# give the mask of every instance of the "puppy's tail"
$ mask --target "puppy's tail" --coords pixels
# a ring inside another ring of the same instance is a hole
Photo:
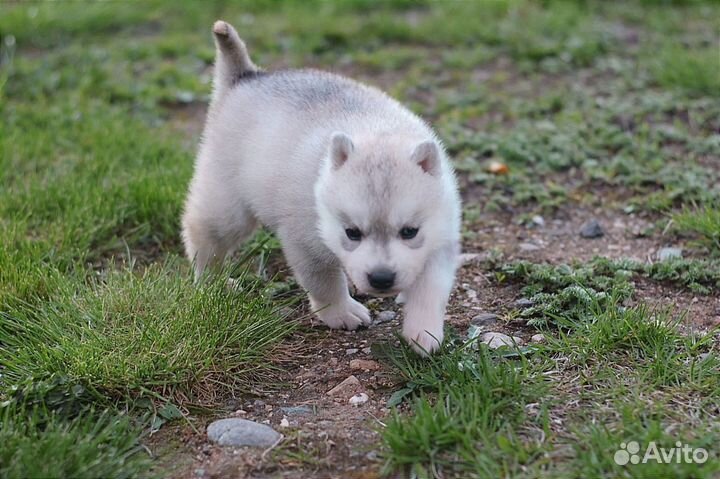
[[[216,56],[214,76],[214,82],[213,101],[220,99],[239,79],[246,75],[258,72],[260,68],[255,65],[249,56],[246,46],[236,31],[229,23],[219,20],[212,26],[216,45]]]

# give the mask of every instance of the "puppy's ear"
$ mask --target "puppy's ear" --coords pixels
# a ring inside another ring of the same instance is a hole
[[[440,166],[440,153],[438,145],[433,140],[427,140],[417,145],[414,150],[411,156],[412,161],[416,163],[421,167],[423,171],[434,176],[439,176],[441,171]]]
[[[340,132],[337,132],[332,135],[330,149],[330,157],[333,169],[337,169],[343,166],[354,149],[354,146],[351,139],[344,133]]]

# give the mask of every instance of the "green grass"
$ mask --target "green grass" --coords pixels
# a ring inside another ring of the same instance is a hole
[[[711,206],[706,206],[694,210],[686,209],[674,215],[672,219],[675,224],[675,229],[681,233],[695,233],[712,249],[716,251],[720,251],[720,208]]]
[[[30,377],[42,378],[57,374],[109,398],[118,399],[135,398],[153,392],[171,400],[178,396],[190,403],[212,402],[214,396],[239,389],[266,366],[267,352],[292,328],[273,306],[259,281],[245,281],[248,293],[227,291],[223,280],[195,287],[189,278],[175,267],[152,265],[140,275],[128,270],[110,270],[104,278],[93,281],[87,286],[67,283],[40,306],[19,307],[3,316],[0,333],[3,354],[0,363],[4,371],[4,381],[15,383]]]
[[[715,401],[720,391],[717,350],[713,353],[713,332],[700,338],[684,335],[667,312],[650,310],[644,306],[622,309],[613,302],[606,308],[595,302],[593,319],[581,321],[560,320],[558,333],[546,332],[549,342],[524,349],[493,352],[456,337],[440,354],[424,361],[403,350],[380,348],[378,354],[396,367],[405,385],[392,400],[404,399],[411,411],[408,415],[395,412],[382,430],[386,471],[405,470],[417,477],[651,477],[655,474],[670,474],[674,477],[710,477],[720,469],[720,462],[711,445],[720,433],[713,424],[718,414]],[[705,464],[647,464],[631,470],[616,465],[612,458],[621,443],[632,440],[645,444],[655,440],[660,447],[672,448],[677,441],[708,449],[711,459]],[[672,434],[663,429],[672,424]],[[677,409],[684,404],[689,410]]]
[[[400,393],[410,394],[411,418],[395,413],[382,431],[386,450],[386,471],[408,468],[415,477],[429,477],[448,474],[464,477],[471,473],[483,477],[505,475],[539,455],[540,446],[517,434],[515,428],[530,421],[525,412],[525,405],[539,399],[543,388],[541,382],[533,378],[526,363],[500,359],[483,348],[478,352],[469,345],[445,347],[443,352],[424,362],[415,358],[406,350],[384,350],[379,352],[398,369],[407,386]]]
[[[0,442],[3,446],[0,450],[0,478],[96,478],[100,477],[131,478],[145,474],[150,464],[149,458],[139,444],[138,433],[127,418],[108,411],[97,413],[89,410],[71,421],[53,414],[47,414],[36,409],[28,411],[12,406],[6,406],[0,409]]]
[[[684,429],[681,433],[668,434],[664,429],[664,420],[646,411],[635,410],[626,416],[626,425],[614,430],[598,425],[579,426],[573,446],[575,452],[574,471],[565,477],[603,477],[629,477],[647,479],[662,477],[685,478],[714,478],[720,470],[720,463],[713,447],[718,437],[718,430],[712,426],[706,431],[701,432]],[[695,463],[658,462],[649,456],[646,463],[641,462],[652,441],[658,449],[662,448],[668,451],[677,447],[678,437],[683,437],[682,445],[687,445],[694,449],[702,448],[710,453],[709,460],[701,464]],[[640,463],[627,465],[621,468],[616,465],[613,458],[615,451],[621,450],[621,445],[634,441],[638,443]],[[597,454],[602,450],[605,454]]]
[[[720,92],[720,61],[716,45],[711,45],[706,48],[699,48],[691,49],[680,47],[676,45],[669,45],[660,50],[652,67],[652,71],[659,85],[665,87],[677,87],[685,89],[694,94],[717,96]]]
[[[518,282],[523,286],[522,293],[534,303],[520,312],[520,317],[527,319],[530,325],[552,324],[565,320],[585,322],[595,317],[597,307],[607,308],[614,302],[623,302],[634,297],[635,288],[634,280],[638,278],[684,287],[696,293],[710,294],[720,288],[720,263],[714,259],[684,259],[678,258],[652,263],[646,263],[625,259],[612,260],[601,257],[596,257],[586,263],[562,264],[557,265],[532,263],[527,261],[519,261],[503,264],[493,260],[488,265],[494,272],[495,278],[499,283]]]

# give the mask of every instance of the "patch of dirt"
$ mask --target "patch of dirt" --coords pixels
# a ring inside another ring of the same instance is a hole
[[[388,340],[399,327],[399,317],[390,321],[356,331],[330,331],[321,327],[312,327],[311,320],[305,320],[297,334],[302,343],[293,359],[285,362],[287,368],[278,379],[285,384],[277,393],[231,401],[222,417],[239,417],[270,425],[285,436],[281,443],[271,450],[223,448],[208,443],[204,433],[209,418],[197,425],[198,433],[193,433],[188,426],[183,429],[183,449],[178,452],[179,457],[191,457],[193,461],[178,470],[168,470],[173,478],[268,478],[273,477],[292,478],[325,477],[332,478],[377,477],[381,466],[377,456],[378,430],[389,411],[386,405],[390,395],[397,389],[395,380],[388,368],[373,358],[369,347],[375,343]],[[331,396],[326,394],[352,375],[360,384]],[[350,397],[362,392],[368,395],[368,401],[358,406],[349,404]],[[385,309],[398,309],[392,302],[369,300],[373,306]]]
[[[484,215],[475,223],[467,226],[467,230],[473,232],[475,237],[469,240],[466,248],[473,250],[492,249],[499,250],[510,260],[523,259],[535,262],[562,263],[588,260],[595,256],[605,256],[611,258],[627,258],[643,261],[654,256],[658,249],[668,245],[669,237],[667,240],[658,235],[646,236],[646,231],[654,227],[654,223],[641,216],[616,213],[605,209],[573,205],[542,217],[543,225],[532,225],[518,224],[516,214],[492,214]],[[603,236],[596,238],[583,238],[579,233],[585,223],[596,219],[603,231]]]
[[[682,322],[689,331],[704,333],[713,328],[720,326],[720,291],[710,295],[695,294],[690,291],[680,289],[679,288],[642,278],[636,281],[636,300],[641,303],[645,303],[652,308],[661,311],[669,308],[672,316],[682,318]]]

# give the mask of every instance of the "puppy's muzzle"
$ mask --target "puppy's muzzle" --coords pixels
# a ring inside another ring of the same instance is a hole
[[[388,290],[394,286],[396,274],[392,271],[388,269],[379,269],[374,271],[373,271],[367,275],[369,284],[375,289],[379,291],[384,291]]]

